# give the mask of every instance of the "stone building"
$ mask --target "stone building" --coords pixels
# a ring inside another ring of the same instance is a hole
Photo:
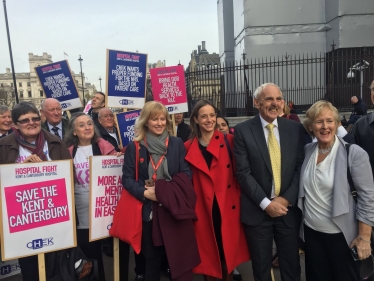
[[[42,56],[34,55],[33,53],[29,53],[29,66],[30,72],[16,73],[17,89],[19,101],[32,101],[38,108],[40,105],[42,100],[46,98],[35,71],[35,67],[47,64],[53,63],[52,56],[44,52]],[[9,68],[6,68],[6,73],[0,73],[0,104],[5,104],[9,107],[12,107],[15,103],[13,76]],[[95,85],[88,83],[84,81],[84,91],[86,98],[93,95],[96,91]],[[71,71],[80,96],[82,99],[82,86],[80,73],[76,74],[72,71]]]
[[[190,100],[190,104],[192,107],[198,101],[202,99],[206,99],[211,101],[216,107],[220,108],[221,99],[219,94],[221,85],[220,80],[220,73],[219,69],[220,59],[218,53],[209,53],[206,48],[206,42],[202,40],[202,45],[198,45],[198,49],[193,51],[191,54],[191,59],[188,66],[186,70],[186,84],[188,96]]]

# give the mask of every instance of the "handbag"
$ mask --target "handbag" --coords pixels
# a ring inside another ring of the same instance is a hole
[[[113,222],[109,233],[111,236],[116,237],[132,246],[135,252],[139,254],[141,249],[142,227],[142,211],[143,203],[130,194],[127,190],[123,188],[122,192],[113,216]],[[139,151],[139,142],[134,142],[135,144],[136,155],[135,159],[136,181],[138,181],[138,173]]]
[[[364,260],[361,261],[360,275],[363,281],[364,280],[365,280],[371,276],[374,272],[374,267],[373,250],[372,246],[374,242],[373,232],[372,230],[371,237],[371,249],[372,255],[368,258]],[[347,176],[348,182],[350,186],[350,191],[354,200],[357,204],[357,192],[353,182],[352,176],[351,175],[348,161],[349,151],[351,144],[347,143],[345,146],[347,154]]]

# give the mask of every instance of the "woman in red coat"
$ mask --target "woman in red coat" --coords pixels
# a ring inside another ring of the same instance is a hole
[[[185,143],[187,152],[186,159],[190,164],[193,175],[192,179],[195,191],[197,195],[196,212],[198,219],[195,223],[195,229],[201,262],[198,266],[194,268],[194,272],[205,275],[203,280],[208,281],[218,278],[224,280],[232,280],[232,272],[236,266],[250,259],[248,251],[243,227],[240,221],[240,191],[234,176],[233,160],[230,156],[233,144],[233,136],[229,134],[225,135],[216,130],[216,111],[209,101],[201,100],[195,106],[192,112],[190,120],[192,138]]]

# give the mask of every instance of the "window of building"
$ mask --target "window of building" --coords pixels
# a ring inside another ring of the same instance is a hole
[[[2,88],[4,86],[2,82],[1,85]]]
[[[27,82],[27,86],[31,86],[31,83],[29,82]]]
[[[39,89],[40,97],[43,97],[43,92],[44,91],[40,90]]]
[[[19,87],[22,87],[22,82],[19,82]]]
[[[23,95],[23,91],[21,89],[20,94],[20,98],[21,98],[25,97]]]
[[[13,87],[13,83],[11,83],[10,86]]]
[[[32,97],[31,91],[28,91],[28,97]]]

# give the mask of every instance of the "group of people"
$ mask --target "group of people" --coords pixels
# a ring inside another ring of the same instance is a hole
[[[230,129],[228,120],[219,114],[213,104],[206,100],[197,101],[190,115],[189,126],[183,122],[183,114],[175,114],[176,129],[166,108],[160,103],[152,101],[145,104],[136,123],[136,137],[125,149],[122,181],[124,189],[142,204],[141,215],[141,254],[136,256],[137,268],[142,262],[145,281],[159,280],[163,261],[166,257],[172,280],[193,280],[193,273],[202,274],[205,281],[222,280],[233,280],[233,270],[243,262],[251,260],[254,280],[270,281],[273,256],[273,240],[276,245],[281,277],[284,281],[300,281],[299,238],[305,242],[306,280],[360,280],[360,262],[371,255],[371,231],[374,224],[373,142],[374,129],[368,129],[374,120],[371,114],[355,123],[352,133],[357,144],[348,147],[345,140],[337,135],[340,121],[337,109],[327,101],[318,101],[310,107],[302,125],[296,115],[290,113],[280,88],[272,83],[265,83],[257,88],[254,94],[254,104],[259,111],[258,115]],[[32,103],[20,102],[10,111],[0,106],[0,164],[35,162],[68,159],[74,159],[75,201],[77,217],[77,244],[87,256],[98,261],[100,280],[105,280],[100,241],[88,242],[89,155],[124,155],[118,144],[118,135],[111,110],[105,107],[105,94],[97,93],[92,101],[92,107],[89,114],[79,113],[73,114],[68,122],[61,119],[62,108],[56,100],[48,99],[43,102],[41,111],[46,120],[42,125],[40,113]],[[38,280],[37,257],[20,258],[23,280]],[[128,262],[128,245],[122,242],[122,257]],[[357,195],[353,197],[349,177]],[[374,104],[374,81],[372,83],[372,96]],[[13,122],[13,131],[8,125]]]

